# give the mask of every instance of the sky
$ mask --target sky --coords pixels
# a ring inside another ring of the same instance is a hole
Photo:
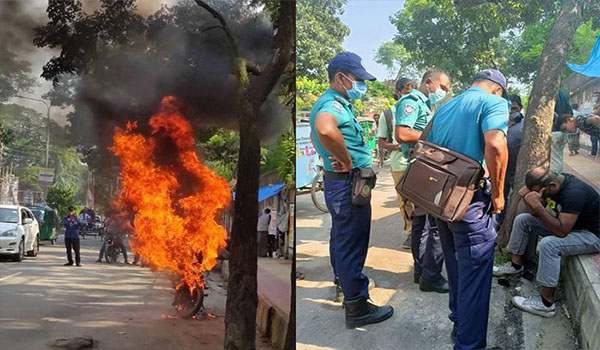
[[[35,47],[32,42],[33,38],[33,28],[27,35],[27,45],[23,45],[19,48],[10,48],[21,60],[25,60],[31,63],[31,73],[36,79],[36,85],[28,92],[22,92],[21,95],[39,99],[52,88],[52,83],[40,77],[44,65],[53,57],[60,53],[58,49],[40,48]],[[48,4],[48,0],[9,0],[12,1],[27,1],[27,6],[23,7],[25,9],[24,16],[32,18],[35,23],[42,26],[48,22],[46,11]],[[146,15],[153,13],[160,8],[163,3],[173,5],[178,0],[137,0],[139,12]],[[14,97],[9,102],[25,106],[33,109],[46,116],[46,107],[40,102],[32,101]],[[56,121],[59,125],[65,125],[66,121],[66,115],[71,109],[61,109],[57,107],[51,107],[51,118]],[[89,13],[93,12],[100,4],[100,0],[83,0],[83,12]]]
[[[404,5],[404,0],[348,0],[345,9],[345,13],[341,16],[341,20],[350,27],[351,33],[344,41],[343,46],[345,50],[358,54],[363,60],[363,64],[369,73],[373,74],[378,80],[382,81],[391,78],[385,66],[375,63],[374,59],[375,53],[381,44],[388,40],[392,40],[397,31],[395,27],[390,22],[389,18],[397,13]]]

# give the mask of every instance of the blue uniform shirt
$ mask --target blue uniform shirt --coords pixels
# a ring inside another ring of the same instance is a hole
[[[406,126],[414,130],[423,132],[432,117],[431,110],[429,104],[429,99],[420,91],[414,88],[410,93],[404,96],[396,103],[395,126]],[[414,144],[410,145],[401,143],[401,148],[403,156],[407,161],[411,160],[406,155],[406,153],[410,148],[414,147]]]
[[[363,129],[354,115],[352,104],[338,92],[332,89],[328,89],[316,102],[311,111],[310,120],[311,132],[313,136],[313,140],[316,150],[323,159],[324,163],[324,169],[328,171],[333,171],[332,162],[329,158],[332,154],[326,150],[316,135],[315,124],[316,116],[320,113],[331,113],[337,120],[337,126],[342,134],[347,148],[352,159],[353,168],[368,167],[372,167],[372,154],[370,149],[364,140]]]
[[[79,225],[80,227],[79,221],[75,218],[68,215],[63,220],[63,224],[66,230],[65,231],[65,238],[69,238],[78,239],[79,237]]]
[[[484,133],[493,129],[502,130],[506,135],[509,111],[507,102],[504,98],[487,93],[483,89],[476,87],[471,87],[442,106],[437,110],[433,119],[433,124],[427,140],[442,146],[466,155],[476,160],[481,164],[485,164],[484,152],[485,148]]]

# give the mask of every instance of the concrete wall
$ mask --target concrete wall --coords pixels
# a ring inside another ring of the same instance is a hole
[[[596,350],[600,349],[600,254],[594,255],[585,255],[569,257],[564,259],[563,271],[565,291],[567,299],[574,323],[578,329],[581,348]]]

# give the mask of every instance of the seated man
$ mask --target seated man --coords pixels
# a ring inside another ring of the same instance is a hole
[[[539,257],[537,273],[537,282],[542,285],[541,296],[522,297],[516,296],[512,298],[513,305],[524,311],[545,317],[553,317],[556,312],[554,297],[560,274],[561,257],[565,256],[596,253],[600,252],[600,194],[587,184],[570,174],[553,172],[543,167],[538,167],[529,171],[526,176],[526,185],[518,192],[523,198],[529,213],[523,213],[517,216],[513,224],[513,229],[507,250],[512,254],[511,263],[492,268],[494,276],[514,275],[523,272],[523,257],[531,235],[543,236],[539,244]]]

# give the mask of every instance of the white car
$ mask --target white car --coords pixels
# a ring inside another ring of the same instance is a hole
[[[39,249],[39,225],[32,212],[26,207],[14,205],[0,205],[0,255],[7,256],[12,256],[13,261],[20,262],[24,257],[26,253],[29,256],[37,256]]]

